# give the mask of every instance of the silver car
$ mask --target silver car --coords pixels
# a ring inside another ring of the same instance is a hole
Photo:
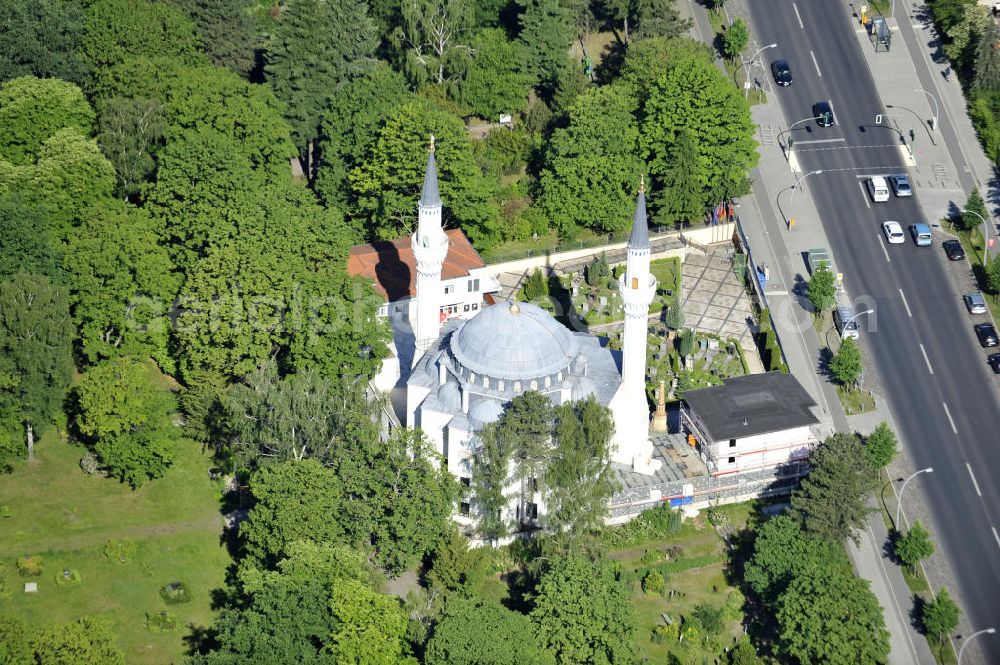
[[[912,189],[908,175],[904,174],[891,175],[889,179],[893,188],[894,192],[897,197],[908,197],[912,196]]]
[[[987,306],[984,298],[981,292],[974,292],[963,295],[963,299],[970,314],[985,314],[987,311]]]

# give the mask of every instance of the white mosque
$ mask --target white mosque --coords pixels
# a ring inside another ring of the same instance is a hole
[[[416,263],[416,306],[409,311],[415,346],[412,368],[405,382],[405,425],[421,428],[447,462],[447,468],[467,486],[471,481],[471,456],[476,431],[499,418],[508,402],[525,391],[539,391],[556,405],[592,396],[611,409],[615,424],[613,460],[644,474],[653,474],[662,462],[653,459],[653,445],[649,438],[649,413],[645,390],[647,314],[656,289],[656,279],[650,272],[650,251],[644,190],[640,187],[628,248],[627,266],[619,281],[625,312],[620,371],[615,355],[590,334],[571,332],[536,304],[503,302],[485,308],[469,320],[442,321],[439,304],[443,296],[440,273],[448,251],[448,239],[442,227],[442,208],[432,141],[420,200],[418,227],[411,240]],[[544,513],[544,506],[530,504],[531,518]],[[469,504],[462,504],[459,519],[471,518]]]

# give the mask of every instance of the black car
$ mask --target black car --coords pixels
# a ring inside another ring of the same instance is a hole
[[[988,363],[992,369],[995,374],[1000,374],[1000,353],[995,353],[988,356]]]
[[[996,329],[992,323],[982,323],[974,325],[974,329],[975,333],[982,347],[993,347],[998,345],[998,338]]]
[[[959,240],[953,239],[943,242],[942,246],[949,260],[954,261],[959,261],[965,259],[965,253]]]
[[[831,127],[834,123],[834,117],[832,107],[828,101],[820,101],[813,105],[813,117],[817,120],[817,124],[822,127]]]
[[[771,67],[776,84],[783,87],[786,86],[791,85],[793,79],[789,64],[786,60],[781,59],[773,61]]]

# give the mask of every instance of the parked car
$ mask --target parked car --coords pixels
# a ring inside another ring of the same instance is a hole
[[[783,59],[779,59],[772,62],[771,68],[776,84],[783,87],[790,85],[793,81],[793,79],[790,67],[787,61]]]
[[[987,310],[987,306],[984,298],[981,292],[974,292],[963,295],[963,299],[970,314],[985,314]]]
[[[998,345],[998,338],[996,329],[992,323],[982,323],[974,325],[974,329],[975,333],[982,347],[994,347]]]
[[[995,374],[1000,374],[1000,353],[995,353],[988,356],[988,363],[992,369]]]
[[[909,225],[910,233],[916,246],[930,246],[932,243],[932,237],[930,228],[927,224],[921,223]]]
[[[959,261],[965,259],[965,253],[959,240],[951,239],[944,242],[942,245],[948,259],[952,261]]]
[[[900,224],[895,221],[885,221],[882,226],[884,234],[888,243],[893,244],[900,244],[905,242],[905,235]]]
[[[834,123],[834,116],[832,107],[829,101],[820,101],[813,105],[813,117],[817,119],[817,124],[821,127],[831,127]]]
[[[897,174],[890,176],[890,179],[894,192],[897,197],[908,197],[912,196],[912,189],[908,175],[904,174]]]
[[[868,190],[871,196],[873,202],[885,202],[889,200],[889,186],[883,176],[873,176],[866,181]]]

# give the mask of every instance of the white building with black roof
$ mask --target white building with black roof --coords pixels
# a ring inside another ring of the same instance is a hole
[[[697,447],[713,476],[742,473],[771,468],[805,459],[819,441],[813,429],[820,422],[812,411],[817,405],[794,376],[777,372],[769,372],[726,379],[723,385],[686,392],[683,397],[682,422],[687,433],[689,443]]]

